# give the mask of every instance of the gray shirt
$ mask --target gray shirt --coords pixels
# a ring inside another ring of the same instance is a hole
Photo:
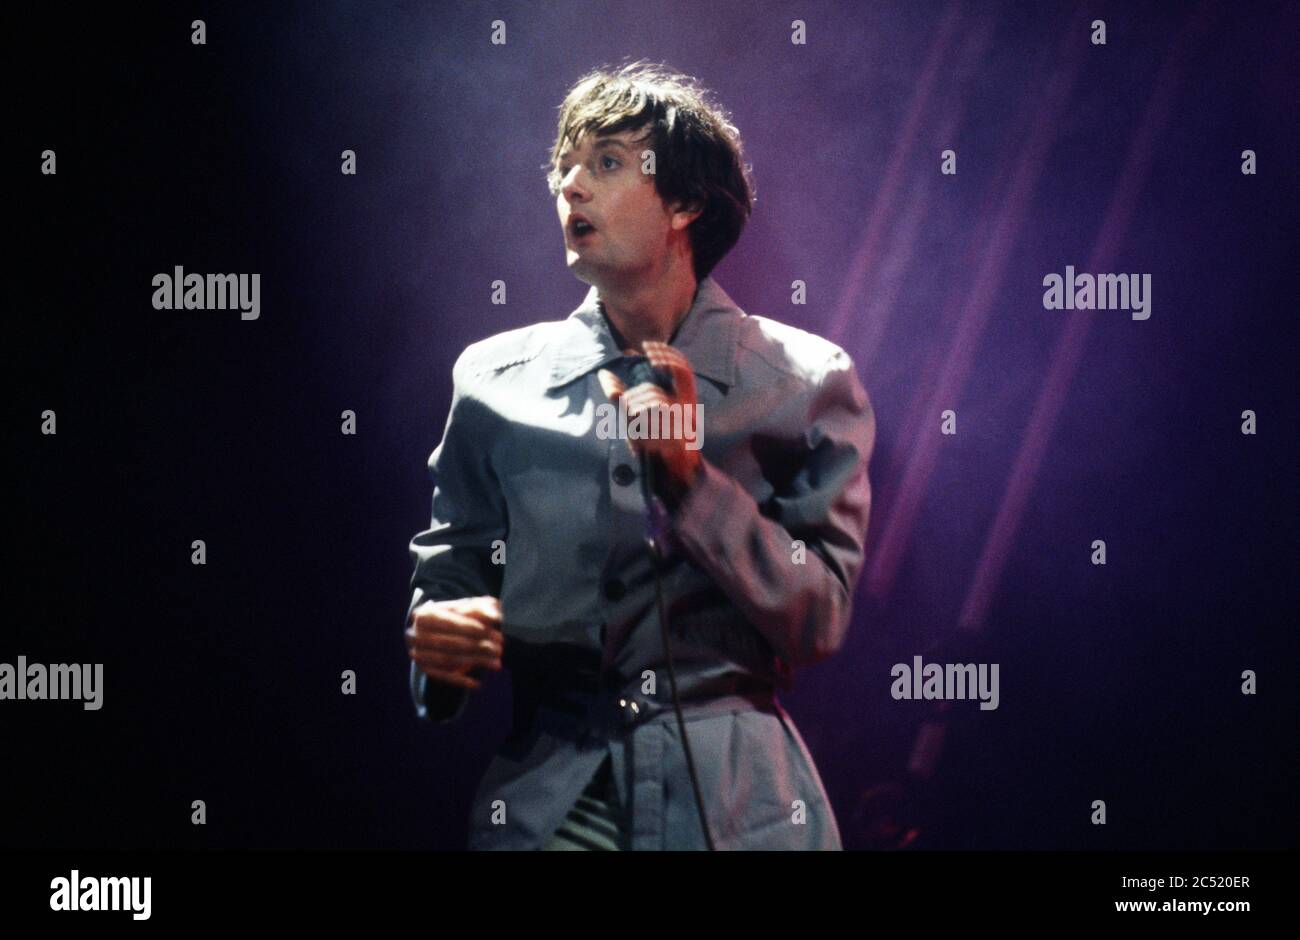
[[[470,848],[535,849],[546,843],[608,754],[620,803],[629,808],[632,849],[688,849],[705,847],[674,712],[658,616],[639,465],[625,441],[600,432],[605,395],[595,373],[607,367],[628,381],[630,360],[617,347],[595,287],[568,318],[507,331],[470,345],[453,365],[454,395],[443,437],[427,463],[434,484],[431,526],[412,538],[412,610],[425,601],[492,594],[502,601],[505,666],[511,676],[515,720],[474,795],[469,828]],[[838,826],[807,746],[774,693],[791,685],[792,671],[832,655],[843,644],[862,560],[871,500],[868,467],[875,436],[875,415],[849,356],[835,344],[808,332],[742,311],[711,277],[705,277],[670,343],[687,357],[696,375],[702,427],[702,475],[670,516],[668,555],[659,563],[677,687],[711,832],[718,848],[841,848]],[[470,692],[427,679],[412,663],[411,691],[419,717],[444,723],[462,715]]]

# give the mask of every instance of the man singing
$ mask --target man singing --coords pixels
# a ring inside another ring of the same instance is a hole
[[[409,543],[415,567],[406,630],[415,711],[428,721],[454,721],[487,671],[510,670],[513,725],[477,789],[468,833],[471,849],[839,849],[839,830],[813,759],[775,691],[791,687],[792,670],[830,657],[845,641],[872,500],[867,470],[875,435],[874,412],[847,353],[824,338],[739,309],[709,273],[736,243],[755,201],[738,133],[726,112],[689,78],[640,62],[580,78],[562,103],[548,177],[564,236],[567,267],[591,289],[568,318],[511,330],[469,345],[453,366],[454,394],[443,438],[430,457],[432,524]],[[689,421],[644,422],[645,416],[671,408],[696,419],[692,438]],[[653,426],[679,429],[652,437],[632,430]],[[659,521],[653,546],[647,539],[647,516]],[[606,421],[615,404],[628,420]]]

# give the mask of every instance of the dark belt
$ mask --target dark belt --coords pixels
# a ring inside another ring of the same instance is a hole
[[[569,739],[583,740],[593,733],[610,736],[637,725],[666,720],[675,721],[671,690],[666,682],[659,684],[659,694],[650,697],[639,692],[639,682],[600,673],[600,651],[556,644],[529,647],[519,644],[504,663],[511,669],[513,700],[513,734],[520,734],[537,725]],[[685,721],[733,711],[756,709],[775,711],[776,705],[774,684],[741,673],[711,682],[707,694],[685,688],[680,703]]]

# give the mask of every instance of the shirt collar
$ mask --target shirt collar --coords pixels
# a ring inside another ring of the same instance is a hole
[[[736,341],[740,321],[745,315],[710,275],[699,281],[692,305],[683,319],[671,344],[685,355],[696,374],[705,376],[729,387],[735,383]],[[562,324],[561,334],[552,341],[550,389],[557,388],[595,369],[604,366],[624,356],[614,340],[604,313],[597,288],[592,285],[583,301]]]

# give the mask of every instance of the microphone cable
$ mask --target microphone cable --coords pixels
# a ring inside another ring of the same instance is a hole
[[[705,811],[699,782],[681,708],[676,681],[663,594],[661,566],[667,530],[667,514],[662,503],[655,494],[654,475],[654,459],[641,452],[640,457],[644,498],[646,503],[647,534],[646,540],[650,555],[655,585],[656,601],[665,661],[669,677],[672,700],[700,822],[708,851],[716,851]],[[633,386],[649,381],[672,394],[672,381],[662,379],[642,356],[633,364],[630,373]]]

